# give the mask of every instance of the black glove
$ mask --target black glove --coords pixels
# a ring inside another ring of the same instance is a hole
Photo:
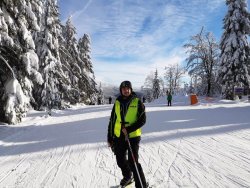
[[[125,136],[126,138],[128,134],[126,127],[125,126],[125,124],[129,124],[127,122],[123,122],[125,123],[121,122],[121,127],[122,131]]]

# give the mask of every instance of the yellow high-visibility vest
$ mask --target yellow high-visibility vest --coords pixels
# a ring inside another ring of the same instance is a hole
[[[128,108],[127,112],[125,116],[125,122],[127,122],[129,123],[124,126],[126,127],[131,126],[131,124],[135,123],[137,121],[138,103],[139,99],[137,98],[133,98]],[[121,118],[120,103],[117,99],[115,102],[115,112],[117,117],[116,120],[114,130],[114,134],[117,136],[115,137],[120,137],[121,129],[121,124],[122,120]],[[137,137],[141,135],[141,128],[140,128],[135,131],[130,133],[129,134],[129,138],[132,138]]]

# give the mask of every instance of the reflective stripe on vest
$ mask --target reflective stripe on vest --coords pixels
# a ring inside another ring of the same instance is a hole
[[[127,112],[125,116],[125,122],[129,122],[129,124],[126,124],[125,127],[129,126],[137,121],[138,103],[139,99],[138,98],[134,98],[131,102],[128,108]],[[116,99],[115,106],[115,112],[117,117],[116,120],[114,130],[114,134],[117,136],[115,137],[120,137],[121,130],[121,126],[122,118],[121,120],[120,102],[117,100]],[[137,137],[141,135],[141,130],[140,128],[135,131],[130,133],[129,134],[129,138],[132,138]]]

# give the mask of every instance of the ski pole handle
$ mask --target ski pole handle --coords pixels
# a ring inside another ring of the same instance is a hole
[[[125,136],[125,140],[129,139],[128,138],[128,134],[127,131],[125,127],[126,124],[129,124],[129,122],[121,122],[121,127],[122,131]]]

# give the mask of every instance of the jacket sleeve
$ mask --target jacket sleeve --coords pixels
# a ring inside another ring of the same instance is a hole
[[[128,133],[130,133],[134,131],[135,131],[143,126],[146,122],[145,106],[144,105],[141,101],[140,99],[138,102],[138,110],[137,117],[138,117],[136,122],[128,127],[126,128]]]
[[[108,127],[107,140],[108,142],[112,142],[114,138],[114,127],[116,119],[115,108],[115,104],[114,104],[111,114]]]

